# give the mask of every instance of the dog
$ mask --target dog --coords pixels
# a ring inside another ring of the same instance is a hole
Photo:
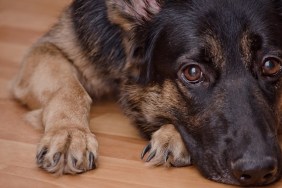
[[[141,135],[150,140],[141,155],[144,160],[152,165],[181,166],[195,165],[206,178],[223,183],[244,186],[266,185],[279,180],[281,173],[281,151],[278,139],[278,132],[281,121],[282,57],[282,0],[119,0],[74,0],[62,14],[57,23],[41,38],[33,46],[23,60],[22,67],[13,84],[12,91],[15,98],[32,109],[27,115],[32,124],[44,126],[44,134],[38,146],[36,158],[38,166],[51,173],[62,174],[76,174],[97,168],[98,144],[94,134],[89,130],[89,114],[92,101],[109,94],[118,92],[118,100],[124,112],[132,121],[140,131]]]

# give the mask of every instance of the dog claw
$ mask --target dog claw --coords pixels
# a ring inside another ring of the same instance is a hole
[[[40,152],[36,155],[37,162],[38,164],[42,163],[43,160],[48,151],[49,150],[45,147],[43,148],[42,148]]]
[[[95,169],[96,167],[95,161],[95,157],[92,151],[91,153],[90,151],[89,156],[89,169]]]
[[[151,143],[147,145],[144,149],[141,154],[141,159],[143,159],[147,152],[148,153],[150,151],[152,146],[151,147]]]
[[[151,153],[150,154],[147,159],[146,162],[150,162],[155,156],[156,155],[156,151],[154,151]]]
[[[167,162],[171,154],[171,153],[168,149],[165,153],[165,158],[164,156],[165,160],[165,164]]]
[[[61,157],[61,152],[57,152],[53,157],[54,165],[57,165]]]
[[[77,159],[73,157],[72,158],[72,163],[75,168],[77,164]]]

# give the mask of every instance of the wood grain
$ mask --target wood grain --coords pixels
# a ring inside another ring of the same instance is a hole
[[[0,0],[0,187],[6,188],[15,187],[27,188],[34,187],[40,188],[55,187],[108,187],[115,188],[126,187],[130,188],[135,187],[191,187],[195,188],[200,187],[218,188],[231,186],[216,183],[205,179],[199,173],[193,166],[183,168],[147,167],[140,159],[140,153],[147,142],[140,137],[135,129],[129,122],[127,118],[123,116],[118,106],[113,102],[106,102],[95,104],[91,113],[91,129],[97,136],[100,146],[99,169],[75,176],[67,175],[60,177],[56,177],[43,171],[36,166],[35,161],[35,156],[36,144],[40,139],[42,132],[34,129],[24,121],[24,115],[28,110],[12,99],[9,93],[9,84],[19,68],[21,59],[24,55],[32,43],[36,41],[56,20],[61,11],[71,0]],[[269,186],[273,188],[282,187],[282,180],[274,185]]]

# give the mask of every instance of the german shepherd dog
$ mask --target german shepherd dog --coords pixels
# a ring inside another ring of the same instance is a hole
[[[195,165],[206,178],[223,183],[246,186],[266,185],[278,180],[281,175],[281,152],[278,139],[278,129],[281,121],[282,59],[282,0],[91,0],[75,0],[64,12],[56,25],[33,46],[23,61],[22,67],[13,85],[13,93],[16,98],[33,110],[27,114],[31,123],[44,126],[44,134],[38,146],[37,155],[37,165],[49,172],[60,174],[76,174],[96,168],[98,144],[94,134],[89,130],[89,116],[92,100],[113,92],[119,92],[119,102],[124,112],[139,129],[144,137],[150,139],[150,143],[141,154],[145,161],[153,165],[180,166]]]

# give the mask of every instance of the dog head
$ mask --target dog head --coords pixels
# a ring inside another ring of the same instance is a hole
[[[140,69],[138,79],[134,83],[143,87],[150,85],[161,87],[170,82],[171,90],[167,91],[166,96],[177,102],[170,102],[170,100],[158,100],[151,114],[165,112],[165,121],[174,124],[179,131],[192,157],[193,162],[207,178],[220,182],[245,186],[269,184],[277,180],[281,174],[281,153],[277,133],[281,121],[282,59],[282,32],[281,2],[276,0],[236,0],[232,1],[224,0],[188,0],[160,1],[156,0],[120,1],[114,1],[108,0],[110,20],[123,28],[126,41],[125,47],[128,55],[128,61]]]

